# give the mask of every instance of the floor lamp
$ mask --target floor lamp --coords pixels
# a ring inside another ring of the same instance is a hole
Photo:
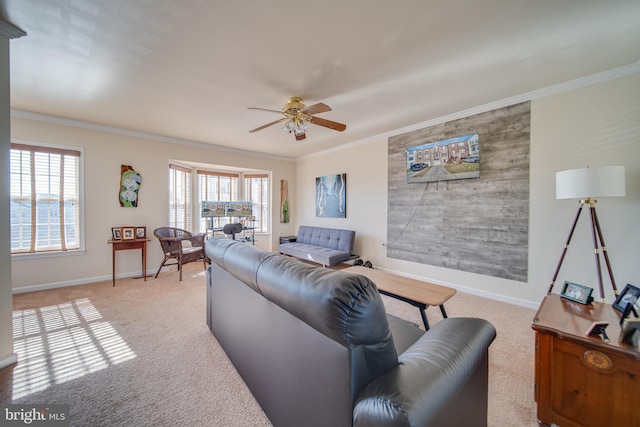
[[[625,184],[625,173],[624,166],[606,166],[602,167],[567,170],[556,173],[556,199],[579,199],[579,207],[570,230],[568,237],[547,293],[551,293],[571,241],[577,223],[584,206],[589,207],[591,219],[591,226],[598,282],[601,301],[605,302],[600,259],[601,253],[604,258],[614,292],[617,297],[618,291],[614,279],[608,255],[599,223],[595,207],[597,202],[596,198],[607,197],[624,197],[626,193]]]

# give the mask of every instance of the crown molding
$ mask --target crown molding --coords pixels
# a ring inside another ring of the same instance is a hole
[[[616,79],[630,75],[640,73],[640,62],[627,65],[544,88],[482,105],[398,129],[359,140],[340,146],[296,158],[297,161],[325,155],[346,149],[350,149],[366,143],[406,133],[447,122],[509,106],[546,97],[568,91]]]
[[[161,135],[98,124],[39,113],[16,109],[11,109],[11,116],[15,117],[73,127],[97,131],[110,133],[149,140],[200,148],[268,159],[282,161],[293,162],[294,159],[275,155],[223,146]]]
[[[22,37],[26,35],[26,32],[17,27],[10,23],[1,19],[0,20],[0,36],[4,37],[8,39],[12,39]]]

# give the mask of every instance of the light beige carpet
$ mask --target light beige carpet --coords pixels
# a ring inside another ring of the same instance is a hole
[[[180,283],[176,272],[163,273],[156,279],[120,279],[113,289],[111,281],[18,295],[14,295],[14,343],[20,360],[17,365],[0,371],[0,403],[71,404],[72,426],[269,426],[269,421],[206,326],[205,313],[205,277],[200,262],[185,265],[184,280]],[[535,311],[459,293],[445,305],[450,317],[469,316],[486,318],[496,326],[499,335],[490,349],[489,426],[536,426],[533,380],[534,337],[530,326]],[[383,297],[390,313],[422,325],[417,309],[403,302]],[[442,318],[438,308],[429,308],[427,314],[432,325]]]

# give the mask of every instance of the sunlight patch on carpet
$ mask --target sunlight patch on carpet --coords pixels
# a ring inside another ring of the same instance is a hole
[[[85,298],[70,302],[33,309],[13,310],[13,323],[14,348],[19,361],[13,372],[13,400],[47,389],[53,384],[60,384],[106,368],[136,357],[136,355],[109,322],[102,320],[102,316],[89,299]]]

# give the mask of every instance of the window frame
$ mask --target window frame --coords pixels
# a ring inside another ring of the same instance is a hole
[[[78,225],[79,241],[78,248],[65,250],[58,249],[43,251],[10,253],[13,260],[22,260],[42,258],[62,257],[83,255],[86,251],[85,208],[84,202],[85,172],[85,155],[83,147],[60,144],[55,144],[25,140],[21,140],[12,138],[10,141],[10,149],[17,149],[34,147],[36,151],[60,154],[78,153],[78,175],[77,180],[78,196]],[[11,165],[9,165],[9,173],[11,176]],[[9,198],[11,202],[11,194]]]
[[[191,232],[194,223],[192,210],[193,208],[193,182],[192,184],[194,170],[195,169],[171,162],[169,163],[168,190],[168,197],[169,201],[168,208],[168,226],[182,229]],[[185,222],[184,226],[180,226],[175,219],[178,211],[171,207],[176,205],[175,198],[175,185],[173,174],[177,172],[188,174],[184,182],[188,194],[184,196],[185,204],[184,208]],[[172,191],[174,196],[172,201]]]
[[[198,210],[199,216],[197,232],[205,232],[222,227],[221,218],[230,218],[228,217],[215,217],[211,219],[202,218],[200,214],[202,201],[209,201],[203,199],[203,191],[206,191],[201,186],[201,176],[213,176],[217,177],[217,192],[218,196],[215,200],[227,202],[232,201],[239,201],[241,185],[240,182],[243,176],[239,173],[198,169],[197,172],[197,180],[196,178],[198,188],[197,195]],[[219,197],[220,193],[220,177],[230,178],[231,192],[229,195],[230,200],[223,200]],[[232,189],[235,184],[235,191]],[[212,224],[208,224],[209,220]],[[211,225],[213,229],[208,226]]]
[[[263,218],[262,210],[258,216],[254,209],[253,216],[256,217],[260,217],[259,224],[260,222],[261,227],[253,231],[258,234],[270,234],[270,215],[272,202],[270,195],[271,181],[269,173],[248,173],[243,176],[243,185],[244,199],[247,201],[251,201],[253,205],[255,202],[251,199],[251,195],[247,194],[247,185],[252,186],[251,181],[246,181],[254,178],[265,179],[266,181],[266,193],[262,195],[262,190],[260,191],[263,198],[263,203],[266,204],[265,209],[265,215]]]

